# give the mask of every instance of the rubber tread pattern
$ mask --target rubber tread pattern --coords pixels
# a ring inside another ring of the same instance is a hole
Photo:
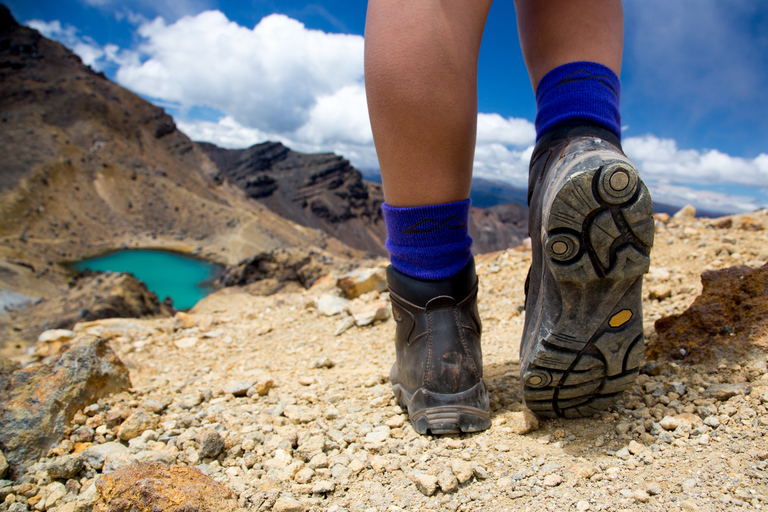
[[[619,165],[588,167],[569,176],[559,186],[542,221],[543,272],[549,272],[559,289],[563,309],[556,323],[548,330],[539,330],[547,335],[537,340],[528,362],[522,368],[524,398],[528,407],[540,416],[573,418],[594,415],[613,405],[634,383],[644,356],[641,295],[642,275],[648,271],[655,227],[651,199],[635,168],[624,158]],[[617,204],[616,193],[611,197],[604,189],[611,183],[609,172],[626,172],[634,191],[621,191],[626,200]],[[575,237],[580,243],[580,249],[566,261],[550,249],[554,238]],[[629,320],[623,320],[627,315],[618,316],[622,324],[612,328],[609,320],[625,309],[633,312]]]

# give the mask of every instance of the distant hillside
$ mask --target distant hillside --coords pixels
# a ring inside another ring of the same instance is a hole
[[[217,166],[219,171],[216,178],[220,181],[227,180],[240,188],[250,197],[257,200],[276,213],[301,225],[319,229],[355,248],[379,255],[387,255],[384,246],[386,231],[381,210],[383,193],[380,185],[363,181],[361,173],[342,157],[331,153],[315,154],[298,153],[276,142],[264,142],[245,149],[227,150],[209,143],[199,142],[197,146],[207,153]]]
[[[326,245],[339,253],[349,250],[322,233],[293,224],[246,197],[237,187],[216,185],[214,178],[217,170],[206,154],[176,128],[173,119],[162,110],[90,69],[70,50],[17,23],[6,8],[0,5],[0,198],[0,288],[39,298],[65,286],[66,273],[55,262],[79,258],[119,247],[163,247],[198,253],[223,263],[235,263],[244,257],[279,247]]]
[[[293,151],[279,143],[271,142],[260,143],[245,149],[227,150],[206,142],[197,142],[198,146],[210,156],[219,168],[218,179],[229,181],[244,190],[248,196],[259,201],[275,212],[302,225],[323,230],[350,246],[371,253],[385,256],[386,229],[381,210],[384,195],[381,185],[362,178],[380,179],[380,175],[369,172],[365,175],[353,167],[346,159],[334,154],[306,154]],[[473,251],[477,254],[495,251],[517,246],[527,235],[527,207],[517,204],[501,204],[502,199],[514,196],[516,189],[506,184],[481,180],[479,189],[485,193],[485,203],[493,207],[488,209],[472,208],[469,226],[470,235],[474,238]]]

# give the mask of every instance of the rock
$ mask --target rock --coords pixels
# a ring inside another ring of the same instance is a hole
[[[165,408],[164,404],[157,400],[153,400],[145,400],[140,403],[140,406],[156,414],[160,414]]]
[[[37,338],[37,343],[53,343],[59,341],[68,342],[73,340],[77,334],[73,331],[68,330],[70,329],[52,329],[42,332]]]
[[[312,487],[312,494],[327,494],[332,493],[335,489],[335,485],[333,481],[327,480],[318,480]]]
[[[43,510],[47,510],[52,508],[55,506],[66,496],[67,492],[65,485],[59,482],[53,482],[45,487],[43,500],[41,500]]]
[[[317,299],[317,309],[319,313],[328,316],[334,316],[345,312],[348,308],[348,302],[346,299],[330,294],[324,294]]]
[[[751,386],[747,383],[738,383],[734,384],[713,384],[707,388],[704,394],[706,396],[714,398],[720,401],[726,401],[732,397],[738,395],[749,395],[751,392]]]
[[[21,366],[18,362],[3,358],[0,358],[0,405],[7,401],[10,395],[11,386],[13,373],[21,368]]]
[[[355,325],[355,319],[351,316],[345,316],[338,325],[334,333],[335,336],[339,336]]]
[[[580,480],[585,480],[590,478],[596,474],[598,470],[594,465],[587,463],[578,463],[571,467],[570,471]]]
[[[691,413],[684,413],[675,417],[679,427],[686,431],[690,431],[698,426],[702,425],[702,419],[698,415]]]
[[[175,346],[180,349],[189,349],[195,347],[198,342],[198,338],[193,336],[191,337],[183,337],[174,341]]]
[[[615,452],[615,457],[616,457],[623,460],[629,459],[631,455],[627,447],[624,447]]]
[[[47,470],[48,474],[54,479],[61,479],[63,480],[75,478],[79,472],[84,468],[84,460],[82,454],[74,454],[62,457],[49,464]]]
[[[650,495],[659,495],[663,492],[661,487],[658,483],[654,482],[651,482],[646,485],[646,492]]]
[[[657,338],[645,348],[649,359],[668,358],[684,358],[693,362],[705,360],[721,346],[731,348],[735,342],[748,335],[755,325],[766,325],[768,321],[768,263],[756,269],[745,266],[732,267],[720,270],[704,272],[701,276],[703,288],[702,292],[688,309],[681,314],[660,318],[655,323],[655,329],[658,334]]]
[[[154,428],[156,422],[146,412],[139,410],[128,417],[119,428],[118,433],[119,438],[124,441],[128,441],[141,435],[142,432]]]
[[[645,451],[645,446],[633,440],[631,440],[627,448],[629,452],[633,455],[636,455],[644,451]]]
[[[1,451],[0,453],[0,479],[6,478],[5,477],[9,468],[9,466],[3,453]]]
[[[174,325],[175,329],[190,329],[198,326],[197,319],[191,315],[182,311],[178,311],[174,316]]]
[[[272,509],[275,512],[301,512],[305,509],[301,502],[293,498],[284,496],[277,499]]]
[[[437,482],[442,492],[447,494],[454,493],[458,491],[458,480],[456,476],[449,471],[443,471],[438,475]]]
[[[650,499],[650,498],[649,494],[645,491],[641,489],[637,489],[633,494],[633,498],[637,501],[643,503],[647,503]]]
[[[212,429],[203,429],[196,437],[197,442],[201,445],[199,452],[200,457],[207,458],[214,458],[218,456],[224,448],[225,443],[223,438],[219,434],[219,433]]]
[[[561,476],[557,474],[550,474],[545,477],[543,481],[543,485],[547,487],[553,487],[557,486],[561,484],[563,480]]]
[[[665,416],[659,423],[660,426],[666,430],[671,431],[675,430],[679,426],[679,422],[676,418],[669,416]]]
[[[95,483],[99,492],[92,512],[104,512],[120,510],[130,510],[134,512],[150,512],[180,510],[235,512],[240,510],[237,498],[232,491],[194,468],[177,466],[168,467],[155,462],[141,463],[137,462],[101,478]]]
[[[250,397],[255,395],[260,396],[266,396],[274,385],[274,380],[272,376],[266,373],[261,372],[256,375],[255,380],[249,389],[247,390],[246,395]]]
[[[94,469],[101,471],[107,458],[122,458],[129,455],[128,449],[125,446],[118,442],[109,442],[99,445],[95,445],[90,447],[82,454],[85,462]]]
[[[77,410],[113,393],[129,389],[131,385],[126,367],[115,354],[107,341],[98,339],[70,348],[54,362],[42,365],[33,365],[15,372],[12,379],[10,397],[3,410],[0,420],[0,445],[4,446],[6,456],[14,474],[18,474],[29,462],[44,454],[61,440]]]
[[[114,318],[147,318],[170,317],[176,311],[159,300],[156,294],[148,289],[144,283],[128,273],[105,273],[85,270],[69,283],[69,288],[64,292],[28,307],[24,311],[24,326],[21,333],[23,338],[33,341],[50,325],[62,329],[72,329],[76,324]],[[58,340],[54,345],[63,342]]]
[[[681,509],[687,512],[696,512],[700,509],[699,508],[695,501],[690,499],[688,500],[683,500],[680,505]]]
[[[356,325],[360,327],[372,324],[376,321],[385,320],[389,318],[390,314],[390,308],[388,303],[384,301],[374,301],[376,302],[357,304],[353,303],[349,308],[350,313],[354,320]]]
[[[539,423],[538,419],[534,413],[527,409],[521,411],[513,412],[505,417],[507,418],[506,424],[515,434],[522,435],[535,431],[539,429]]]
[[[679,210],[672,216],[672,220],[678,223],[689,222],[694,220],[696,215],[696,208],[689,204]]]
[[[470,480],[474,474],[473,467],[472,463],[466,461],[455,459],[450,460],[450,466],[453,473],[456,477],[459,483],[463,484]]]
[[[436,492],[438,485],[438,480],[436,476],[427,474],[420,472],[414,472],[409,477],[414,483],[419,491],[426,496],[432,496]]]
[[[237,397],[246,396],[248,391],[255,383],[254,381],[249,379],[250,380],[241,380],[233,382],[227,385],[224,389],[224,393],[229,393]]]
[[[77,335],[74,331],[67,329],[52,329],[43,332],[38,337],[35,349],[35,355],[41,358],[53,356],[68,348],[70,343]]]
[[[380,268],[370,269],[365,269],[361,268],[353,271],[340,277],[337,282],[337,286],[343,291],[347,298],[352,299],[359,297],[359,296],[372,291],[382,292],[387,289],[387,284],[384,269]]]
[[[584,500],[581,500],[576,503],[576,509],[580,512],[585,512],[589,510],[590,506],[589,502]]]
[[[476,478],[480,480],[485,480],[489,478],[489,476],[487,470],[482,466],[478,464],[474,464],[473,467],[473,473],[475,477]]]
[[[314,251],[298,247],[276,249],[258,254],[240,261],[237,265],[227,267],[217,281],[219,287],[242,286],[249,285],[249,292],[261,295],[270,295],[279,291],[289,282],[298,283],[305,288],[311,287],[314,282],[329,272],[329,265],[322,261]],[[256,286],[261,284],[268,284],[263,288]]]
[[[316,368],[333,368],[336,364],[334,361],[327,357],[321,357],[314,362],[313,367]]]

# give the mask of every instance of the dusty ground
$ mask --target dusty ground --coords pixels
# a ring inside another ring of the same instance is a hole
[[[590,419],[542,421],[538,427],[523,412],[520,393],[518,344],[523,324],[523,284],[531,253],[521,250],[510,250],[478,259],[485,374],[492,400],[493,427],[484,433],[442,437],[418,436],[393,398],[386,378],[394,357],[391,319],[366,327],[352,327],[336,336],[342,316],[325,317],[313,304],[323,285],[307,292],[256,297],[234,288],[222,290],[199,303],[188,316],[159,320],[108,320],[78,326],[79,337],[107,336],[130,370],[135,391],[111,397],[76,417],[71,440],[60,447],[65,454],[79,442],[100,444],[116,440],[122,419],[140,409],[150,418],[104,467],[110,470],[135,459],[196,466],[235,491],[244,509],[356,511],[439,510],[727,510],[768,508],[768,372],[764,337],[755,334],[736,350],[721,349],[704,365],[667,362],[647,364],[632,391],[608,413]],[[768,222],[765,210],[721,228],[706,219],[658,225],[651,272],[645,277],[645,335],[652,340],[654,319],[686,310],[699,292],[701,271],[745,264],[755,267],[768,261],[766,231],[754,230]],[[56,511],[86,510],[89,488],[101,473],[89,468],[67,484],[67,494]],[[24,477],[33,487],[23,489],[36,505],[50,480],[39,463]],[[224,450],[215,458],[204,457],[212,428],[224,439]],[[30,501],[16,486],[16,502]],[[87,450],[90,444],[79,444],[74,451]]]

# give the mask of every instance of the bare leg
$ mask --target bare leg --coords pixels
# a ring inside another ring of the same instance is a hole
[[[524,57],[534,91],[543,76],[556,67],[570,62],[583,61],[595,62],[608,67],[618,76],[621,68],[623,44],[623,8],[620,0],[515,0],[519,36]]]
[[[476,135],[477,101],[477,61],[483,30],[492,0],[369,0],[365,33],[365,79],[370,118],[381,170],[386,202],[391,206],[404,207],[446,203],[465,200],[469,196]]]

